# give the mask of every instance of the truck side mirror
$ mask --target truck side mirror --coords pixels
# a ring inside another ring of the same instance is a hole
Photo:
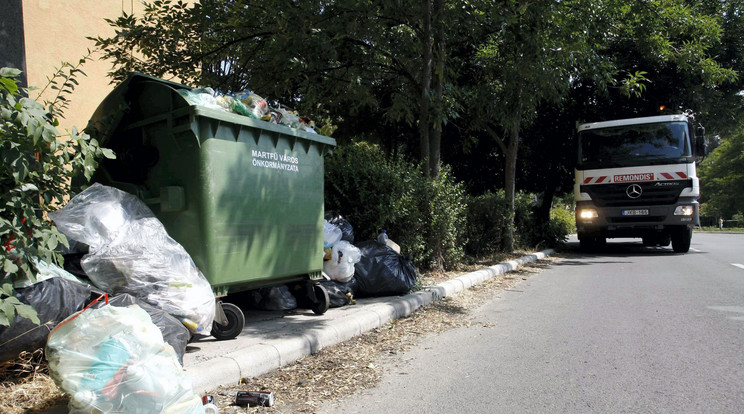
[[[701,125],[699,125],[696,130],[695,144],[695,148],[696,156],[703,157],[707,155],[707,141],[705,135],[705,128]]]

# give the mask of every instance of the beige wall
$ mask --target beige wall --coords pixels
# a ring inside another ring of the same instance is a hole
[[[85,38],[88,36],[110,36],[115,32],[104,20],[104,18],[115,19],[123,13],[142,13],[143,7],[140,0],[22,0],[28,85],[43,88],[55,71],[63,61],[75,65],[86,54],[88,49],[94,49],[94,42]],[[106,74],[111,68],[111,62],[100,60],[100,54],[94,52],[92,56],[93,60],[86,62],[82,69],[88,76],[79,75],[76,79],[79,83],[72,95],[68,97],[71,101],[59,128],[64,135],[73,126],[84,128],[93,112],[104,97],[110,92],[114,85],[110,85]],[[32,98],[37,97],[38,91],[29,93]]]

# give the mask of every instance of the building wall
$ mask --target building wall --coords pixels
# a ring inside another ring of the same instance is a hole
[[[23,33],[25,40],[25,54],[27,85],[43,88],[48,82],[48,78],[65,62],[75,65],[94,48],[95,43],[85,37],[110,36],[115,32],[104,19],[115,19],[125,12],[129,14],[141,14],[145,6],[138,0],[11,0],[11,2],[22,3]],[[85,63],[81,68],[88,76],[77,75],[76,79],[79,83],[70,97],[70,106],[65,112],[65,119],[61,120],[60,132],[64,134],[76,125],[80,130],[85,127],[92,114],[102,100],[114,87],[106,75],[111,68],[111,62],[100,60],[100,54],[95,52],[91,55],[93,59]],[[29,94],[33,99],[38,96],[38,91]],[[49,99],[50,95],[46,92],[43,96]]]

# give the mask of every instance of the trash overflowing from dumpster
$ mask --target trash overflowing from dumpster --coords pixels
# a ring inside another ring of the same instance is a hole
[[[111,294],[128,293],[178,318],[194,333],[209,334],[215,314],[215,297],[209,283],[194,264],[190,256],[183,247],[170,237],[160,222],[143,202],[136,197],[121,190],[96,183],[76,196],[63,208],[50,214],[59,230],[70,239],[87,244],[90,251],[81,259],[81,265],[87,276],[97,288]]]
[[[164,341],[160,331],[151,320],[151,316],[137,304],[121,308],[110,303],[99,308],[87,307],[69,317],[55,327],[49,335],[45,351],[49,366],[50,375],[61,390],[70,395],[69,412],[74,414],[95,412],[168,413],[204,413],[202,400],[193,392],[190,380],[184,371],[173,348]]]
[[[255,119],[282,125],[315,134],[315,123],[306,117],[300,117],[298,113],[281,106],[274,107],[269,105],[265,99],[251,91],[244,91],[229,95],[225,95],[209,87],[196,89],[181,89],[177,92],[192,104],[238,114]]]

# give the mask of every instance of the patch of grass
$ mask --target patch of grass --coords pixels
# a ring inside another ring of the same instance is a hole
[[[711,232],[740,232],[744,233],[744,228],[740,227],[733,227],[729,228],[725,227],[722,229],[717,228],[719,227],[715,227],[709,226],[711,227],[703,227],[698,231]]]

